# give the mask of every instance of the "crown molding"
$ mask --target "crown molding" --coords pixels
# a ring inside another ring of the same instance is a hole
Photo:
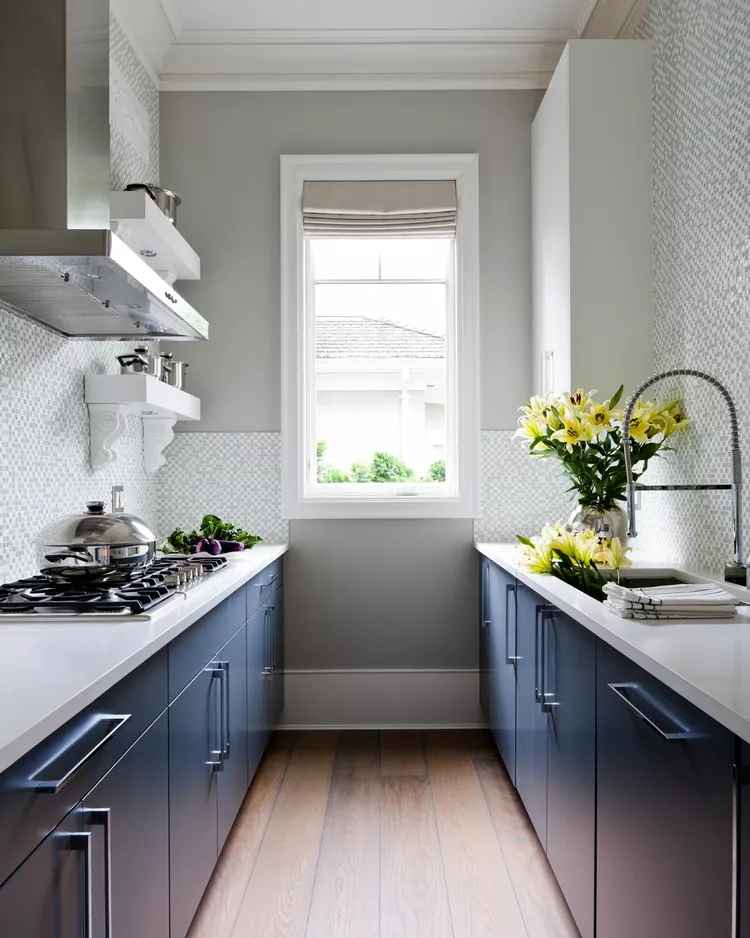
[[[186,29],[181,33],[180,44],[185,45],[327,45],[348,44],[363,45],[394,44],[480,44],[564,42],[578,37],[576,30],[430,29],[296,29],[272,30],[228,29],[202,30]]]
[[[230,90],[334,90],[525,89],[546,87],[568,38],[575,38],[571,31],[554,32],[481,30],[275,31],[185,31],[167,54],[160,76],[161,91]]]
[[[649,0],[599,0],[595,4],[585,25],[581,32],[582,38],[593,39],[610,39],[627,37],[635,23],[647,5]]]

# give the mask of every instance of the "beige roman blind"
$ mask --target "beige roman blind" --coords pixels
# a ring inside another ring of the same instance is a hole
[[[337,180],[333,181],[305,181],[303,188],[303,225],[306,233],[324,236],[367,236],[379,238],[393,236],[449,236],[455,233],[457,218],[457,196],[455,180]]]

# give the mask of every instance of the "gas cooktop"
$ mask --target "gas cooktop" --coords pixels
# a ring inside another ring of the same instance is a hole
[[[0,585],[0,617],[81,616],[142,616],[155,606],[171,596],[193,586],[204,577],[222,569],[227,563],[225,556],[199,556],[187,557],[166,556],[156,559],[141,576],[131,579],[124,576],[120,583],[109,579],[106,584],[57,582],[44,575],[37,575],[11,583]]]

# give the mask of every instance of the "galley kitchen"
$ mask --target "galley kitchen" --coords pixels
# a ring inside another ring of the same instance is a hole
[[[2,4],[0,55],[0,938],[750,938],[750,500],[744,481],[750,456],[747,146],[750,9],[744,0],[426,0],[301,4],[291,0],[28,0]]]

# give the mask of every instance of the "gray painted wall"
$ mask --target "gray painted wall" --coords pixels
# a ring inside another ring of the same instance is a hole
[[[280,429],[279,334],[279,155],[286,153],[474,152],[480,153],[482,341],[482,429],[508,429],[515,426],[518,404],[531,390],[530,167],[530,124],[541,96],[535,92],[485,92],[370,92],[167,93],[161,95],[161,172],[163,184],[181,194],[178,226],[201,256],[205,276],[197,283],[181,282],[180,291],[210,319],[210,343],[171,349],[190,358],[190,388],[202,398],[203,418],[199,424],[179,427],[186,431],[260,431]]]
[[[530,127],[540,96],[536,92],[240,93],[166,93],[161,96],[161,167],[163,184],[182,195],[178,225],[201,256],[205,276],[197,284],[180,283],[180,290],[210,319],[211,339],[206,345],[174,346],[173,351],[190,359],[190,390],[201,397],[203,418],[198,425],[183,427],[197,443],[202,431],[252,432],[280,430],[279,193],[279,155],[286,153],[476,152],[480,153],[482,338],[482,428],[507,429],[515,426],[518,405],[531,389]],[[293,669],[424,668],[471,668],[477,666],[478,563],[472,549],[472,521],[298,521],[291,524],[286,597],[286,666]]]
[[[375,520],[354,522],[349,520],[295,521],[290,524],[291,549],[285,568],[286,597],[286,666],[291,669],[388,669],[473,668],[477,663],[478,582],[479,578],[477,556],[473,548],[472,520],[419,520]]]

